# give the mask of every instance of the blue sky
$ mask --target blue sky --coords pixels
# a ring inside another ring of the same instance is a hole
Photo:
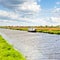
[[[60,25],[60,0],[0,0],[0,25],[13,25],[26,26],[35,26],[38,25],[36,26],[45,25]]]
[[[40,4],[39,2],[38,2],[42,7],[44,9],[49,9],[54,8],[54,7],[58,1],[59,3],[60,1],[60,0],[41,0]]]

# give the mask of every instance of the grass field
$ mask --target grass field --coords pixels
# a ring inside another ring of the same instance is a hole
[[[0,28],[4,28],[16,30],[29,31],[27,30],[31,27],[36,29],[36,32],[45,33],[55,34],[59,34],[60,36],[60,27],[56,26],[51,26],[53,27],[49,26],[45,27],[47,26],[4,26],[0,27]]]
[[[60,28],[56,27],[43,27],[39,28],[36,28],[37,32],[40,32],[53,34],[60,34]]]
[[[26,60],[24,56],[19,52],[16,50],[3,39],[1,35],[0,36],[0,60]]]

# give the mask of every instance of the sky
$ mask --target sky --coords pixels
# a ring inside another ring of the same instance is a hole
[[[53,26],[57,25],[60,25],[60,0],[0,0],[0,25],[3,26],[8,26],[8,25],[12,26],[10,25],[15,26],[39,26],[50,25],[48,26],[55,25]]]

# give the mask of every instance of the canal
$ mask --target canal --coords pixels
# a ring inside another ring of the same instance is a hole
[[[4,29],[0,29],[0,33],[8,42],[14,46],[14,48],[20,51],[26,56],[27,60],[60,60],[60,35],[51,34],[43,33],[34,33],[22,31],[14,30]]]

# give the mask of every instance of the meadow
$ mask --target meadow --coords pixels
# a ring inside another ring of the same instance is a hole
[[[35,28],[36,30],[36,32],[44,33],[55,34],[60,34],[60,26],[0,26],[0,28],[12,29],[15,30],[28,31],[29,28]]]
[[[5,39],[0,35],[0,60],[26,60],[26,59],[21,52],[19,52],[13,48],[13,46],[7,43]]]

